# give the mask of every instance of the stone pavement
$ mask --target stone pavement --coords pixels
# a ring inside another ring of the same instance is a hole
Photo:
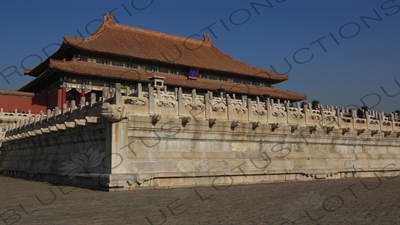
[[[295,224],[400,224],[400,176],[391,179],[378,177],[363,179],[356,178],[337,180],[319,180],[303,182],[295,182],[243,185],[170,189],[150,189],[133,191],[105,192],[73,187],[57,186],[42,182],[25,180],[0,176],[0,224],[155,224]]]

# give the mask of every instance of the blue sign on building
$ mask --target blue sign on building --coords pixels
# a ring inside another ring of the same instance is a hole
[[[198,71],[199,70],[195,68],[191,68],[190,70],[189,77],[191,79],[197,79]]]

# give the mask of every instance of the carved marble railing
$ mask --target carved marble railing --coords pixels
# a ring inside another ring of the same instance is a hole
[[[15,123],[22,120],[38,118],[40,116],[37,114],[31,114],[31,112],[29,109],[28,113],[24,113],[18,112],[18,110],[13,111],[15,112],[4,112],[2,108],[0,110],[0,148],[1,146],[1,141],[4,137],[5,133],[7,129],[7,126],[10,126]]]
[[[67,104],[64,104],[62,110],[57,107],[53,110],[48,110],[46,114],[42,112],[39,114],[25,117],[16,121],[16,122],[6,126],[4,130],[4,134],[1,140],[2,142],[7,141],[15,140],[27,137],[41,135],[45,133],[56,132],[60,130],[64,130],[84,126],[93,123],[97,123],[101,115],[110,122],[117,122],[124,118],[121,116],[123,115],[122,110],[116,106],[116,95],[110,98],[110,93],[105,90],[102,97],[99,102],[96,102],[96,96],[93,92],[91,95],[90,102],[85,102],[85,98],[82,96],[79,107],[77,107],[75,101],[71,101],[71,107],[67,108]]]
[[[23,117],[28,118],[33,116],[34,117],[38,115],[36,114],[31,114],[30,109],[28,113],[23,113],[19,112],[16,110],[13,112],[4,112],[2,108],[0,110],[0,120],[4,121],[5,120],[10,119],[10,120],[22,118]]]
[[[258,97],[253,100],[243,95],[241,99],[236,99],[234,94],[231,96],[227,94],[216,96],[211,91],[203,95],[198,95],[194,89],[191,93],[183,93],[182,88],[175,88],[174,92],[169,92],[164,89],[148,87],[148,93],[142,92],[140,83],[138,86],[138,94],[134,95],[122,96],[128,114],[148,114],[152,115],[156,114],[165,117],[192,117],[198,120],[229,120],[246,122],[255,122],[271,124],[277,124],[310,127],[329,127],[329,129],[348,129],[357,130],[361,133],[367,131],[375,132],[380,131],[385,132],[385,136],[393,132],[400,136],[400,121],[394,117],[394,115],[387,116],[383,113],[372,111],[367,112],[366,118],[357,118],[356,111],[343,108],[319,105],[318,110],[312,109],[311,104],[304,104],[302,108],[298,102],[294,106],[288,101],[275,101],[268,99],[261,101]]]
[[[400,121],[396,119],[392,113],[388,118],[383,112],[368,111],[365,118],[358,118],[355,110],[319,105],[318,110],[312,109],[311,104],[304,104],[302,108],[298,102],[294,105],[287,101],[282,102],[278,100],[276,102],[269,98],[262,102],[258,97],[253,100],[243,95],[240,100],[227,94],[215,96],[211,91],[199,96],[194,89],[191,93],[183,93],[182,88],[175,88],[173,92],[168,91],[166,87],[161,87],[154,88],[149,85],[145,93],[139,83],[135,93],[129,90],[121,90],[120,84],[116,84],[114,89],[103,90],[102,98],[97,103],[93,92],[89,103],[82,97],[79,108],[75,106],[75,101],[71,102],[72,107],[67,109],[65,104],[62,109],[48,110],[47,114],[34,115],[26,114],[17,115],[24,118],[6,127],[4,140],[12,140],[28,136],[80,126],[84,126],[87,123],[96,123],[98,118],[102,116],[110,122],[118,122],[132,115],[153,116],[168,118],[186,118],[190,117],[196,120],[222,121],[245,122],[260,124],[272,124],[277,127],[281,125],[308,127],[313,130],[322,128],[329,132],[335,129],[341,129],[343,134],[356,129],[358,134],[370,132],[372,137],[379,132],[383,132],[385,137],[393,133],[397,139],[400,135]],[[10,116],[3,113],[3,117]],[[126,92],[126,96],[121,95]]]

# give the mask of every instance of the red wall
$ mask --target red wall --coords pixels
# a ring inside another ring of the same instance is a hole
[[[0,95],[0,108],[3,108],[3,112],[14,112],[16,108],[17,109],[21,112],[29,113],[27,112],[31,109],[31,113],[36,114],[40,113],[40,111],[46,112],[47,110],[47,99],[43,98],[30,97],[16,96]]]
[[[60,98],[62,97],[62,91],[61,89],[56,91],[55,91],[52,93],[48,95],[48,105],[47,105],[49,109],[55,109],[53,108],[57,107],[61,108],[61,103],[59,107],[59,102],[61,102]]]

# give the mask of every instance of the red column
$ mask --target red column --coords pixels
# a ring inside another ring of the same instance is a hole
[[[61,104],[62,106],[65,102],[66,104],[66,87],[62,87],[62,95]]]
[[[62,101],[63,93],[62,89],[59,89],[57,92],[57,107],[60,108],[62,107]]]

